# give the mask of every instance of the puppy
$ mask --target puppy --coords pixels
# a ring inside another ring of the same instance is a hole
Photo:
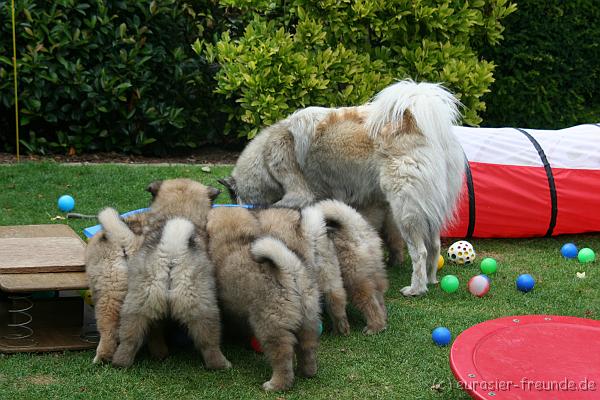
[[[118,332],[121,308],[127,292],[127,285],[128,259],[135,255],[141,246],[144,238],[143,227],[146,216],[142,214],[133,215],[123,221],[114,210],[108,209],[100,212],[98,218],[104,229],[92,237],[86,247],[85,256],[86,273],[94,302],[94,308],[97,326],[100,335],[100,339],[93,362],[110,361],[117,347],[118,341]]]
[[[268,236],[262,236],[260,224],[250,211],[242,208],[215,208],[209,214],[207,228],[209,239],[209,254],[214,262],[220,303],[225,314],[247,323],[260,343],[263,350],[272,367],[272,377],[261,386],[268,391],[286,390],[292,386],[294,380],[293,359],[296,350],[299,373],[306,376],[314,376],[317,371],[316,352],[319,338],[318,329],[320,318],[318,287],[299,258],[283,242]]]
[[[153,199],[144,230],[144,240],[142,246],[129,262],[128,288],[121,312],[121,323],[119,331],[120,343],[112,359],[113,365],[123,367],[130,366],[144,339],[146,333],[152,323],[170,317],[185,325],[195,345],[202,353],[206,367],[210,369],[223,369],[232,366],[220,350],[220,317],[217,301],[213,265],[207,256],[205,228],[207,215],[211,207],[211,201],[220,192],[187,179],[176,179],[151,184],[148,190],[152,193]]]
[[[337,199],[354,207],[360,212],[379,204],[386,220],[391,220],[397,231],[406,242],[413,265],[411,284],[400,291],[405,295],[419,295],[427,292],[427,283],[436,283],[437,264],[440,248],[440,233],[443,225],[452,223],[456,203],[462,186],[465,164],[464,152],[452,131],[452,125],[459,117],[458,100],[441,86],[429,83],[417,83],[408,80],[396,83],[384,89],[370,102],[360,106],[335,109],[311,107],[296,112],[286,119],[266,128],[250,142],[239,158],[230,178],[222,181],[237,198],[239,202],[259,205],[272,204],[287,207],[302,207],[321,199]],[[396,251],[401,248],[399,244],[393,247]]]
[[[365,317],[367,325],[362,332],[369,334],[380,332],[387,326],[387,316],[384,299],[388,284],[384,266],[382,244],[377,233],[357,211],[339,201],[326,200],[298,211],[290,209],[274,208],[255,211],[263,233],[277,237],[296,253],[301,255],[315,275],[329,315],[333,322],[334,332],[345,335],[349,333],[349,326],[346,312],[347,294],[353,303]]]

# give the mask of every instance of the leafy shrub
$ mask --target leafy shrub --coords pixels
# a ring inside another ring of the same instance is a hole
[[[505,40],[502,47],[484,49],[484,54],[493,59],[498,65],[496,72],[496,81],[492,86],[492,92],[484,97],[488,106],[483,118],[486,126],[510,126],[555,129],[589,122],[600,123],[600,32],[600,8],[596,0],[561,1],[557,0],[520,0],[518,11],[505,20],[506,25]]]
[[[484,43],[495,45],[501,38],[502,28],[501,20],[516,9],[506,0],[443,0],[368,0],[324,0],[317,2],[301,0],[221,0],[221,4],[229,10],[234,10],[246,27],[241,35],[224,33],[218,43],[195,42],[194,50],[221,65],[217,76],[217,91],[228,99],[223,108],[230,117],[225,132],[238,131],[239,135],[254,136],[260,127],[272,123],[298,108],[310,105],[331,106],[352,105],[364,102],[395,79],[410,77],[419,80],[442,82],[458,95],[464,106],[464,122],[477,125],[481,120],[479,113],[486,107],[480,99],[492,82],[493,62],[481,60],[477,51]]]
[[[193,53],[190,45],[196,38],[213,34],[217,27],[210,11],[217,8],[211,0],[190,4],[173,0],[112,1],[108,0],[67,0],[49,1],[17,0],[17,42],[21,133],[24,146],[33,152],[66,151],[72,148],[78,151],[113,150],[128,152],[158,151],[179,146],[193,147],[211,137],[218,128],[208,123],[212,93],[209,67]],[[7,150],[14,142],[12,51],[11,18],[3,18],[0,25],[0,138]],[[0,1],[2,15],[10,16],[10,1]]]

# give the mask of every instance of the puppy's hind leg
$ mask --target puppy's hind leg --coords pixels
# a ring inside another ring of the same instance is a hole
[[[303,324],[297,336],[298,338],[298,343],[296,347],[298,369],[301,374],[306,377],[312,377],[316,375],[317,371],[317,357],[316,352],[319,341],[319,320],[310,321],[306,320]]]
[[[267,357],[272,367],[272,375],[269,381],[265,382],[262,386],[265,391],[281,391],[289,389],[293,385],[294,379],[293,361],[294,357],[294,346],[296,343],[295,335],[284,329],[273,329],[268,335],[263,336],[257,337],[263,347],[264,353]],[[257,336],[260,334],[256,332]]]
[[[150,318],[140,313],[128,313],[121,316],[121,324],[119,332],[120,343],[112,359],[112,365],[119,367],[127,367],[131,366],[137,353],[142,345],[147,331],[151,322]]]
[[[99,296],[95,305],[95,312],[98,330],[100,334],[100,340],[97,347],[95,357],[92,363],[99,363],[103,361],[110,361],[118,346],[119,317],[122,301],[108,296]]]
[[[201,352],[207,369],[226,369],[231,368],[231,364],[222,353],[220,347],[220,327],[218,319],[214,322],[214,318],[209,318],[203,315],[203,318],[190,319],[184,322],[195,345]]]

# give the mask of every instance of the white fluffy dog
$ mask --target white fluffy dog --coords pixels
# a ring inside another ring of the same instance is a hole
[[[311,107],[298,111],[286,119],[263,130],[246,148],[239,158],[230,178],[221,181],[240,202],[255,204],[274,204],[287,207],[302,207],[321,199],[336,199],[352,205],[370,220],[378,220],[380,224],[391,218],[407,245],[413,264],[411,285],[402,289],[403,295],[419,295],[426,292],[428,283],[436,283],[437,261],[440,249],[440,232],[443,225],[452,221],[464,174],[465,160],[462,149],[451,129],[459,116],[457,99],[440,85],[406,80],[394,84],[384,89],[370,102],[360,106],[334,109]]]

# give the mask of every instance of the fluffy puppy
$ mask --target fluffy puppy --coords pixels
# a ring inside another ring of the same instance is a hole
[[[312,206],[322,213],[329,227],[329,236],[334,246],[339,263],[344,286],[351,299],[351,303],[366,317],[367,325],[362,332],[368,334],[378,333],[387,327],[387,313],[384,301],[384,295],[389,286],[383,259],[382,243],[377,232],[356,210],[341,202],[334,200],[323,200]]]
[[[86,273],[95,306],[94,310],[100,338],[93,361],[95,363],[111,360],[118,344],[118,332],[121,308],[127,292],[127,268],[128,259],[136,254],[143,241],[143,227],[146,216],[142,214],[133,215],[123,221],[115,211],[107,209],[99,213],[98,218],[103,227],[102,231],[93,236],[86,247],[85,256]]]
[[[211,207],[211,200],[220,192],[188,179],[177,179],[152,183],[148,189],[154,196],[144,231],[145,235],[142,246],[129,262],[128,288],[121,312],[121,323],[119,331],[120,343],[112,359],[113,365],[124,367],[131,365],[148,329],[153,322],[169,317],[185,325],[195,345],[202,353],[206,367],[210,369],[230,368],[231,364],[220,351],[220,317],[216,296],[213,266],[207,255],[205,227],[207,214]]]
[[[419,295],[427,292],[427,283],[436,283],[437,264],[440,248],[440,233],[443,225],[452,222],[457,199],[461,190],[466,160],[461,147],[451,129],[459,117],[458,100],[440,85],[406,80],[394,84],[384,89],[370,102],[360,106],[335,109],[311,107],[296,112],[286,119],[266,128],[250,142],[240,156],[230,178],[223,181],[237,197],[240,202],[252,204],[274,204],[287,207],[301,207],[322,199],[337,199],[354,207],[361,212],[375,204],[381,204],[407,245],[413,266],[411,284],[400,291],[405,295]]]
[[[272,236],[282,241],[293,251],[300,256],[304,262],[310,277],[318,284],[320,293],[323,297],[327,312],[333,323],[333,331],[338,334],[347,335],[350,331],[346,310],[347,302],[347,297],[342,278],[342,273],[333,241],[328,236],[324,217],[320,210],[313,208],[306,208],[301,211],[284,208],[257,209],[254,213],[260,225],[261,234]]]
[[[316,350],[318,345],[319,305],[319,295],[316,283],[309,276],[301,260],[280,241],[269,236],[262,237],[259,223],[249,210],[241,208],[214,208],[209,215],[207,229],[209,240],[209,253],[215,265],[219,299],[224,313],[248,324],[259,341],[272,368],[272,377],[261,386],[268,391],[277,391],[289,389],[294,381],[293,358],[296,350],[299,373],[308,377],[317,373]]]
[[[302,256],[315,275],[328,313],[333,322],[334,333],[349,334],[349,326],[346,313],[347,295],[363,315],[367,323],[363,333],[374,334],[386,328],[387,316],[384,300],[384,294],[389,287],[384,266],[382,244],[377,233],[356,210],[338,201],[326,200],[298,211],[292,209],[274,208],[255,211],[263,233],[279,238],[291,249]]]

